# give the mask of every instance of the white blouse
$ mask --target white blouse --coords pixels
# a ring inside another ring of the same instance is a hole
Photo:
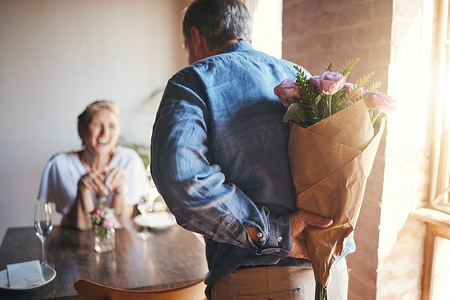
[[[57,211],[62,214],[67,214],[70,208],[75,204],[79,179],[86,173],[85,169],[76,151],[65,153],[58,153],[51,158],[44,169],[42,176],[38,200],[46,201],[55,203]],[[128,204],[133,205],[137,203],[140,198],[148,194],[150,190],[149,186],[149,182],[143,162],[137,153],[132,149],[121,146],[117,146],[115,153],[110,162],[109,167],[111,169],[119,167],[125,170],[128,176],[126,198]],[[113,193],[109,193],[106,204],[109,205]],[[96,195],[92,192],[93,201],[98,202]]]

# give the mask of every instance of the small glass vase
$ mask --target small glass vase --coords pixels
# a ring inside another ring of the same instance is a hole
[[[95,229],[95,251],[99,253],[107,252],[112,251],[115,249],[115,229],[106,229],[100,226],[96,226]]]

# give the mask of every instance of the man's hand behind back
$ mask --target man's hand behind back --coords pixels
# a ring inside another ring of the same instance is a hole
[[[290,257],[309,259],[305,242],[304,229],[308,226],[314,226],[322,228],[328,227],[333,223],[333,219],[326,218],[313,214],[307,212],[302,210],[300,210],[290,215],[291,229],[292,247],[290,251]]]

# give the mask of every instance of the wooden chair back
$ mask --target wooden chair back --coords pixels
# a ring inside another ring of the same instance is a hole
[[[152,300],[204,300],[206,299],[204,291],[206,287],[202,279],[179,287],[167,289],[155,290],[130,290],[115,288],[96,283],[85,279],[79,279],[74,285],[74,286],[82,300],[139,300],[143,299]]]

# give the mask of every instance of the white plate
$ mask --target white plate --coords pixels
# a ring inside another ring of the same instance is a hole
[[[140,215],[136,216],[134,220],[138,225],[152,228],[157,229],[162,229],[170,226],[176,224],[176,222],[175,218],[171,213],[167,212],[155,212],[147,214],[144,218],[144,215]]]
[[[41,265],[43,276],[45,281],[43,283],[36,285],[24,288],[10,288],[7,273],[7,269],[0,271],[0,288],[10,290],[27,290],[36,288],[44,285],[52,281],[56,276],[56,272],[53,268],[46,266]]]

